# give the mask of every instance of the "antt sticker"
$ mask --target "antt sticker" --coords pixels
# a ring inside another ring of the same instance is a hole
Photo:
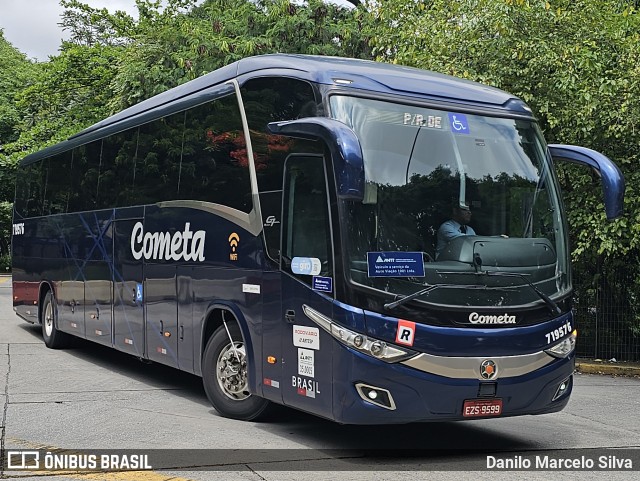
[[[398,323],[396,338],[396,343],[408,346],[413,346],[415,334],[415,322],[404,320],[399,320]]]

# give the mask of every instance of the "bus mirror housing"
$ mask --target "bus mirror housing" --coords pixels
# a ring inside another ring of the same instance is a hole
[[[566,161],[586,166],[594,170],[600,176],[603,189],[605,209],[607,219],[612,220],[622,215],[623,211],[623,201],[625,189],[625,184],[624,177],[620,169],[609,158],[598,152],[584,147],[569,145],[551,144],[548,146],[551,155],[554,161]]]
[[[313,140],[323,140],[328,147],[332,156],[337,184],[337,194],[340,199],[360,201],[364,200],[364,167],[362,149],[359,141],[353,130],[343,123],[336,120],[322,117],[312,117],[289,121],[268,123],[269,131],[274,134]]]

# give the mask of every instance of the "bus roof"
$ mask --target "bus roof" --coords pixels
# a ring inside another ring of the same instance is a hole
[[[410,67],[358,59],[294,54],[268,54],[245,58],[143,101],[109,117],[85,129],[62,143],[26,157],[22,163],[29,163],[39,158],[46,157],[94,138],[99,130],[110,127],[138,116],[168,105],[176,101],[197,95],[202,91],[236,78],[245,80],[252,77],[274,75],[295,77],[326,85],[333,85],[348,89],[357,89],[384,94],[393,94],[475,108],[497,110],[505,114],[532,116],[531,112],[522,101],[504,91],[478,83],[446,75]]]

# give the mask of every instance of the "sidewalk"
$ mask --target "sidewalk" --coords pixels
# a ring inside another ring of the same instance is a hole
[[[616,362],[597,359],[576,359],[576,371],[580,373],[589,374],[600,374],[624,376],[640,377],[640,362]]]

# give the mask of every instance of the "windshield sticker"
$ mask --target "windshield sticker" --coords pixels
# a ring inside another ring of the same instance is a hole
[[[291,269],[294,274],[303,275],[316,275],[320,274],[321,270],[321,261],[317,258],[293,257],[291,265]]]
[[[423,252],[367,252],[368,277],[425,277],[423,258]]]
[[[415,334],[416,327],[415,326],[415,322],[399,319],[398,322],[396,338],[396,343],[408,346],[413,346]]]
[[[317,291],[326,292],[332,292],[332,277],[314,276],[313,278],[312,289]]]
[[[442,129],[442,117],[438,116],[429,115],[425,116],[421,114],[414,114],[405,112],[403,115],[403,125],[420,126],[438,129]]]
[[[448,115],[452,131],[459,134],[469,134],[470,132],[467,119],[464,114],[456,113],[448,113]]]

